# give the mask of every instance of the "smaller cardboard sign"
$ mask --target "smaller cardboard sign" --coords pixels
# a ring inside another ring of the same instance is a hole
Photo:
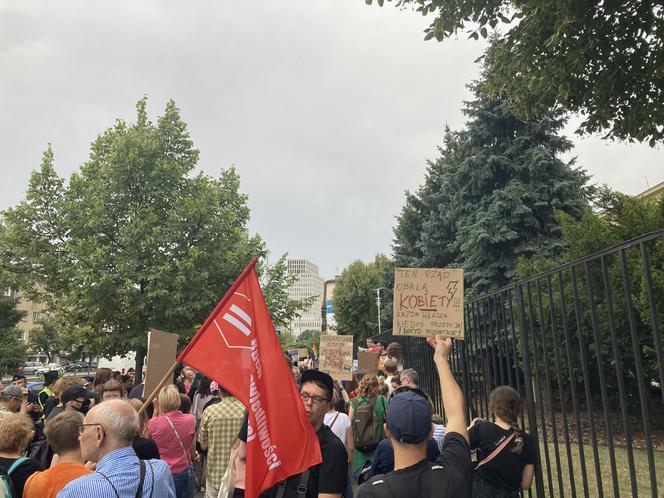
[[[309,353],[307,348],[297,348],[299,359],[306,359],[309,357]]]
[[[144,389],[145,397],[152,393],[162,379],[171,368],[176,360],[178,335],[154,329],[151,329],[148,333],[148,343],[147,366]],[[167,385],[173,382],[168,382]]]
[[[393,335],[406,335],[423,337],[441,335],[459,339],[464,339],[464,275],[462,269],[410,268],[395,268],[395,275],[393,301]]]
[[[321,335],[320,340],[319,363],[319,370],[328,373],[333,379],[342,380],[352,380],[353,352],[353,336],[327,335]]]
[[[374,374],[377,372],[380,353],[376,352],[360,351],[358,354],[358,370],[366,372],[368,374]]]

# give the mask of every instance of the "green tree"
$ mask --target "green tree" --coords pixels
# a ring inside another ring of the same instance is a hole
[[[550,111],[528,121],[522,121],[511,113],[509,101],[487,99],[474,84],[475,100],[465,103],[464,113],[469,117],[462,131],[446,131],[439,158],[428,165],[424,183],[417,193],[407,193],[405,205],[394,229],[394,257],[396,266],[437,267],[459,267],[465,269],[466,285],[472,295],[503,286],[515,278],[517,258],[538,254],[548,257],[559,255],[562,250],[560,225],[555,216],[556,211],[563,211],[578,219],[587,203],[585,185],[587,178],[584,172],[559,159],[559,155],[570,150],[572,144],[558,133],[565,122],[559,112]]]
[[[64,342],[62,337],[53,320],[46,319],[38,322],[36,327],[32,328],[29,333],[28,346],[34,352],[42,353],[46,355],[49,363],[57,356],[64,352]]]
[[[366,264],[359,260],[352,263],[344,269],[337,281],[334,291],[333,298],[334,315],[337,322],[337,332],[341,335],[353,335],[356,341],[375,335],[378,331],[378,314],[376,304],[376,288],[385,288],[385,282],[384,278],[385,270],[391,263],[385,255],[380,254],[375,257],[373,262]],[[381,317],[381,326],[388,325]]]
[[[435,19],[425,31],[425,40],[434,38],[440,41],[466,31],[472,39],[488,38],[490,31],[497,30],[496,40],[485,54],[485,62],[492,71],[491,77],[483,87],[489,96],[510,97],[512,110],[524,119],[536,118],[543,110],[558,106],[585,117],[579,131],[586,133],[606,132],[607,136],[630,140],[647,141],[652,145],[664,139],[664,10],[660,2],[630,0],[619,2],[599,2],[592,0],[578,0],[574,2],[558,2],[551,0],[512,1],[508,0],[397,0],[398,5],[412,5],[424,15],[435,13]]]
[[[154,123],[149,120],[146,109],[147,99],[143,98],[136,104],[137,118],[133,125],[119,120],[92,143],[89,160],[69,180],[68,185],[55,173],[51,148],[46,149],[39,171],[32,174],[25,200],[5,213],[5,229],[0,246],[11,249],[12,262],[21,278],[21,287],[34,298],[42,301],[72,330],[78,331],[91,352],[104,356],[137,352],[136,369],[139,376],[146,350],[146,332],[152,327],[179,333],[185,342],[207,316],[221,296],[253,256],[262,256],[265,251],[260,239],[247,231],[249,212],[245,196],[239,192],[239,177],[233,168],[222,171],[218,178],[192,173],[199,155],[173,101],[168,102],[163,115]]]
[[[15,300],[10,297],[4,295],[5,285],[0,281],[0,287],[3,291],[0,295],[0,373],[3,374],[15,371],[21,367],[27,359],[27,349],[25,344],[20,338],[20,331],[17,325],[26,313],[17,309]]]
[[[598,354],[605,371],[608,395],[614,397],[619,393],[610,330],[617,330],[616,338],[628,402],[635,411],[640,404],[630,330],[630,325],[621,258],[614,253],[604,258],[606,280],[611,296],[611,306],[606,298],[605,283],[599,261],[594,260],[586,266],[577,268],[574,274],[567,270],[552,277],[552,291],[545,288],[544,293],[550,293],[556,315],[560,316],[564,308],[567,312],[566,319],[571,329],[583,335],[589,364],[595,366]],[[572,262],[620,243],[664,228],[664,197],[654,201],[632,197],[602,188],[594,203],[602,210],[597,212],[587,208],[579,220],[564,213],[558,213],[562,229],[564,250],[555,260],[537,256],[519,261],[518,272],[520,278],[532,277],[552,268]],[[631,298],[634,308],[634,323],[642,359],[642,370],[646,386],[657,386],[660,380],[653,332],[652,312],[656,313],[658,322],[664,324],[664,313],[659,303],[664,302],[664,244],[661,239],[625,251],[626,272],[631,290]],[[578,348],[572,348],[569,365],[566,357],[561,357],[561,370],[572,374],[572,378],[579,389],[583,382],[582,361]],[[565,344],[565,332],[559,319],[555,330],[549,323],[544,323],[544,343],[537,346],[552,351],[555,343]],[[651,310],[643,254],[648,256],[655,310]],[[589,368],[590,385],[599,385],[597,368]],[[546,298],[541,304],[546,322],[551,310],[550,302]],[[589,298],[588,283],[592,289],[595,317]],[[599,344],[594,343],[593,321],[596,325]],[[572,283],[575,276],[577,300],[575,303]],[[576,307],[581,311],[577,320]],[[533,315],[537,321],[539,315],[537,311]],[[564,302],[559,289],[563,289]]]

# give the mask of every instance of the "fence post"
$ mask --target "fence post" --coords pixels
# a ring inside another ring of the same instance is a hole
[[[535,405],[532,384],[532,377],[528,339],[528,333],[526,329],[526,320],[523,290],[523,286],[518,284],[516,287],[516,292],[520,331],[523,355],[524,385],[526,393],[527,410],[529,425],[529,431],[534,441],[537,458],[537,464],[535,468],[535,481],[537,496],[539,498],[544,498],[545,494],[541,464],[541,458],[539,446],[539,437],[535,409]]]

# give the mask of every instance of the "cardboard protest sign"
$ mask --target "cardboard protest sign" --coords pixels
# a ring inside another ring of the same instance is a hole
[[[353,348],[353,336],[329,335],[321,335],[320,340],[319,363],[319,370],[327,373],[333,378],[339,380],[352,380]]]
[[[363,371],[370,374],[375,374],[378,369],[378,365],[380,353],[376,352],[360,351],[358,353],[358,370]]]
[[[393,335],[428,336],[442,335],[460,339],[464,339],[464,278],[462,269],[402,268],[395,268],[395,274],[393,308]]]
[[[144,392],[146,396],[152,393],[166,373],[170,370],[177,356],[177,347],[178,335],[154,329],[151,329],[148,333],[148,342],[147,369],[145,379]]]
[[[297,348],[299,359],[306,359],[309,357],[309,353],[307,348]]]

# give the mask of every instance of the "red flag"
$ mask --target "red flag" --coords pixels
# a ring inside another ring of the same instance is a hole
[[[245,493],[248,498],[255,498],[261,492],[292,475],[297,474],[322,461],[317,437],[305,412],[288,364],[285,359],[267,309],[254,266],[257,261],[254,257],[177,359],[196,369],[228,390],[249,409],[249,421]]]

